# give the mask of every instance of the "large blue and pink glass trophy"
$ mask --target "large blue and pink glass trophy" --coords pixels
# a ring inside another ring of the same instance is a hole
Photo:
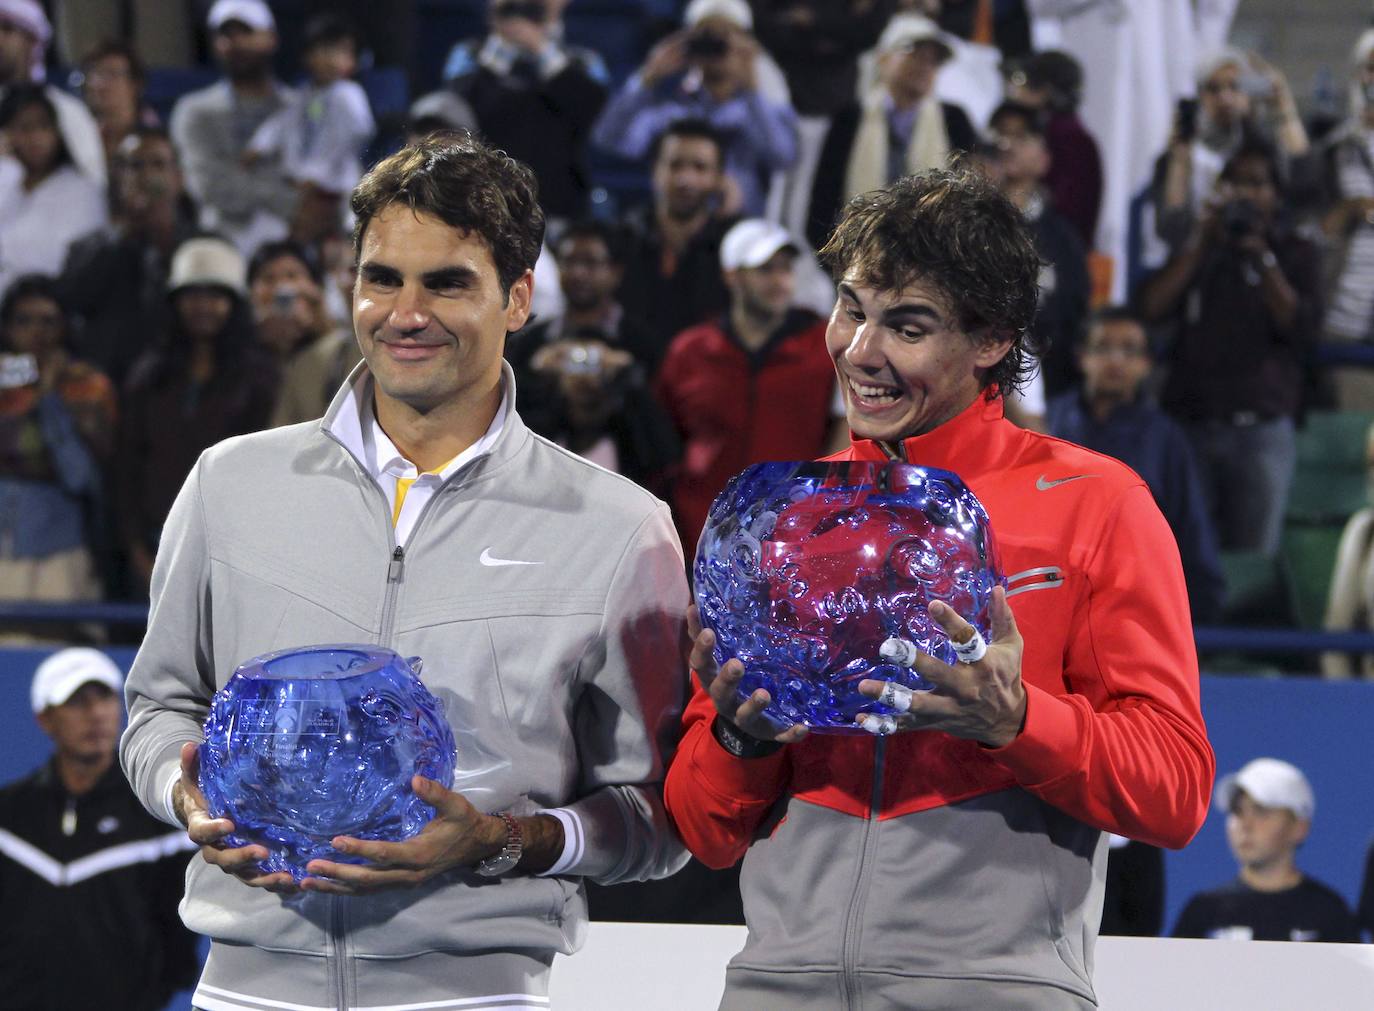
[[[989,607],[993,587],[1005,583],[993,534],[984,507],[957,475],[947,471],[894,462],[758,463],[736,476],[714,502],[698,546],[693,569],[696,597],[703,625],[715,631],[717,664],[740,658],[746,671],[740,686],[741,701],[762,687],[772,698],[764,716],[779,730],[800,723],[819,732],[861,732],[855,717],[892,715],[895,710],[856,691],[864,678],[890,681],[916,692],[933,687],[913,668],[914,650],[954,664],[955,646],[927,612],[930,602],[943,600],[991,642]]]
[[[310,859],[364,862],[334,850],[330,841],[339,834],[370,840],[400,841],[418,833],[435,814],[413,791],[410,778],[417,773],[451,788],[455,770],[455,739],[441,704],[420,681],[420,658],[404,659],[390,649],[357,645],[319,645],[270,653],[242,664],[213,699],[200,752],[200,785],[212,816],[232,819],[236,830],[226,841],[228,846],[263,845],[271,855],[259,865],[267,873],[285,871],[300,880]]]

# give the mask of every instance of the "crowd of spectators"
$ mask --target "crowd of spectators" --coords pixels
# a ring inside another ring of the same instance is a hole
[[[318,417],[358,357],[351,335],[350,190],[371,159],[409,138],[442,128],[477,131],[533,167],[551,227],[536,273],[536,319],[508,342],[522,414],[538,432],[649,487],[672,503],[689,552],[711,499],[728,476],[757,458],[818,456],[844,437],[834,378],[819,337],[833,296],[814,256],[846,199],[909,173],[959,160],[985,171],[1030,221],[1044,262],[1034,336],[1041,353],[1038,377],[1006,407],[1015,420],[1126,459],[1144,475],[1178,537],[1199,624],[1225,616],[1221,552],[1277,552],[1301,418],[1316,407],[1369,407],[1369,383],[1314,366],[1318,343],[1374,340],[1374,30],[1352,52],[1349,119],[1308,130],[1285,75],[1251,52],[1206,52],[1146,188],[1140,276],[1124,291],[1102,282],[1099,234],[1108,165],[1079,113],[1087,86],[1082,65],[1065,51],[1034,51],[1023,4],[918,0],[712,0],[646,5],[639,63],[569,41],[567,0],[489,0],[481,32],[451,41],[432,82],[401,66],[416,93],[404,122],[373,109],[359,69],[409,57],[360,5],[304,5],[321,14],[283,25],[265,0],[217,0],[185,50],[205,53],[218,78],[154,106],[137,30],[70,51],[36,0],[0,0],[0,431],[3,435],[0,598],[33,601],[139,600],[145,593],[163,519],[174,492],[200,451],[223,437]],[[62,62],[73,71],[70,91],[47,80]]]

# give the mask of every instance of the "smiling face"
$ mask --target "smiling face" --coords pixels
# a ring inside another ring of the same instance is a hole
[[[358,276],[353,299],[353,318],[358,344],[374,379],[379,414],[399,405],[422,415],[439,408],[494,412],[499,399],[502,356],[506,334],[523,326],[529,315],[533,276],[526,270],[506,292],[501,286],[492,254],[477,234],[450,226],[433,216],[394,202],[369,221],[361,242]]]
[[[981,393],[985,371],[1001,360],[1012,346],[1009,340],[978,339],[964,331],[951,300],[933,285],[917,280],[898,291],[882,290],[864,285],[857,270],[848,271],[840,283],[837,302],[827,329],[826,340],[844,396],[849,427],[854,437],[892,443],[929,431],[960,413]]]

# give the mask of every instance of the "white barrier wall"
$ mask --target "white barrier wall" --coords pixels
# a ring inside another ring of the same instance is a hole
[[[1102,1011],[1349,1011],[1374,1007],[1374,945],[1179,940],[1106,937],[1097,942],[1095,982]],[[576,955],[555,960],[551,990],[551,1011],[618,1011],[651,1007],[657,1011],[712,1011],[720,1000],[725,962],[744,945],[743,927],[593,923],[587,945]]]

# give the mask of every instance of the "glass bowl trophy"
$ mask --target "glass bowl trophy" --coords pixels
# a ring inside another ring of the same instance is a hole
[[[232,819],[236,830],[226,840],[227,846],[263,845],[271,854],[260,865],[265,873],[285,871],[300,881],[311,859],[361,863],[365,860],[336,852],[329,843],[338,834],[372,840],[400,841],[418,833],[435,814],[412,790],[411,777],[417,773],[452,788],[455,765],[455,740],[441,704],[419,680],[420,658],[404,659],[391,650],[366,645],[318,645],[269,653],[244,663],[213,698],[200,751],[200,786],[212,816]]]
[[[761,687],[772,697],[764,716],[779,730],[801,723],[819,732],[862,733],[855,721],[862,714],[890,715],[894,710],[857,692],[857,683],[866,678],[891,681],[919,692],[933,687],[899,657],[911,658],[913,649],[952,664],[956,656],[947,636],[927,613],[931,601],[943,600],[991,642],[988,609],[994,585],[1006,585],[985,508],[956,474],[947,471],[894,462],[758,463],[734,477],[713,504],[694,559],[694,588],[703,626],[715,631],[717,664],[738,657],[746,670],[740,685],[741,701]]]

